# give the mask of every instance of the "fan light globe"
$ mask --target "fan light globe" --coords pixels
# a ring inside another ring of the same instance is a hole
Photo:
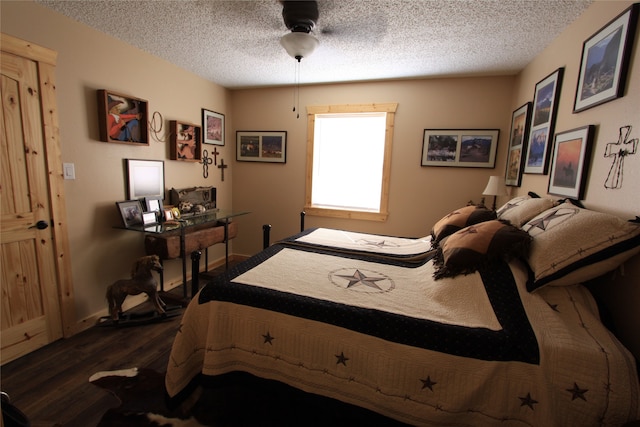
[[[318,39],[309,33],[301,32],[291,32],[281,37],[280,42],[290,56],[300,61],[301,58],[311,55],[319,44]]]

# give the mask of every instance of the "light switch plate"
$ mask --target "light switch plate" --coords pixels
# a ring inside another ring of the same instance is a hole
[[[75,168],[74,163],[63,163],[64,179],[67,180],[75,180]]]

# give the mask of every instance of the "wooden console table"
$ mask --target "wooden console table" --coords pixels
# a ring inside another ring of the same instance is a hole
[[[145,233],[145,250],[148,255],[158,255],[161,260],[182,258],[183,293],[184,299],[187,300],[187,278],[186,255],[190,253],[192,264],[192,285],[191,298],[199,291],[199,266],[202,248],[206,251],[206,261],[208,269],[208,247],[221,243],[225,243],[225,266],[228,267],[229,245],[229,240],[236,237],[238,230],[237,223],[231,222],[233,218],[251,213],[245,211],[239,212],[219,211],[182,218],[174,222],[150,225],[142,225],[126,227],[125,229]],[[164,277],[160,272],[160,282],[161,292],[164,292]]]

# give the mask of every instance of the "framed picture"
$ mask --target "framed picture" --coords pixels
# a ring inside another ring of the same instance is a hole
[[[169,208],[171,209],[164,209],[164,217],[165,221],[169,221],[174,220],[173,209]]]
[[[122,218],[123,224],[125,227],[129,227],[143,224],[143,211],[142,206],[139,200],[126,200],[128,201],[115,202],[118,208]]]
[[[202,109],[202,127],[204,131],[203,136],[203,143],[208,144],[224,146],[225,144],[224,140],[225,130],[225,119],[224,115],[216,112],[205,109]]]
[[[236,142],[237,146],[236,159],[240,161],[267,162],[272,163],[286,163],[286,145],[287,131],[236,131]]]
[[[531,103],[527,102],[512,113],[511,128],[510,127],[508,154],[505,176],[505,184],[508,186],[514,186],[518,187],[521,185],[522,173],[524,162],[524,155],[527,145],[529,134],[531,111]]]
[[[423,140],[421,166],[442,166],[465,167],[494,168],[499,134],[499,129],[456,130],[452,129],[424,129]]]
[[[584,42],[583,46],[580,69],[573,112],[578,112],[623,96],[627,78],[627,74],[638,18],[639,3],[635,3]]]
[[[559,68],[539,82],[535,86],[531,127],[529,131],[528,145],[525,164],[524,173],[539,174],[547,174],[548,170],[548,162],[551,146],[550,142],[552,139],[557,113],[557,105],[559,101],[564,68]]]
[[[141,199],[149,197],[154,197],[163,200],[165,191],[164,182],[164,162],[153,160],[143,160],[125,159],[126,163],[128,190],[128,199]]]
[[[555,137],[553,152],[553,160],[550,175],[548,189],[548,193],[554,195],[563,196],[579,200],[583,199],[585,190],[585,186],[590,158],[595,126],[589,125],[587,126],[564,132],[558,133]]]
[[[147,212],[162,212],[163,210],[163,202],[161,197],[157,196],[152,196],[154,197],[146,197],[144,198]]]
[[[157,217],[156,212],[143,212],[142,215],[144,225],[150,225],[157,224]]]
[[[145,100],[105,90],[97,90],[97,96],[98,104],[100,140],[104,142],[111,142],[138,145],[149,145],[148,136],[148,102]]]
[[[196,125],[172,120],[170,123],[170,157],[172,160],[193,161],[200,161],[201,157],[201,128]]]

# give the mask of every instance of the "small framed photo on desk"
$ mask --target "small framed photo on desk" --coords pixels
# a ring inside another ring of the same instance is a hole
[[[148,225],[157,224],[157,212],[153,211],[155,212],[146,212],[142,213],[143,225]]]

